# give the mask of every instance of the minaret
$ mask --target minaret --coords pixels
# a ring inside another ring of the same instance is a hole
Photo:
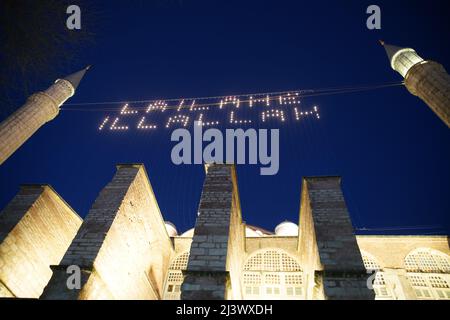
[[[84,69],[58,80],[46,90],[42,92],[38,92],[30,96],[27,100],[25,104],[0,124],[0,165],[7,159],[43,125],[54,118],[58,115],[60,106],[68,99],[73,96],[79,84],[85,73],[89,68],[89,66]]]
[[[450,128],[450,77],[442,65],[436,62],[422,59],[412,48],[403,48],[387,44],[380,40],[385,49],[393,69],[400,73],[404,78],[407,89],[414,95],[420,98],[433,110],[446,125]]]

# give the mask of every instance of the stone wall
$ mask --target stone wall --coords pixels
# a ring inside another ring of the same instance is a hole
[[[374,260],[381,270],[386,289],[385,290],[386,294],[396,299],[405,300],[417,299],[416,290],[413,288],[412,283],[409,279],[405,262],[407,256],[418,249],[424,249],[423,251],[428,252],[435,251],[450,256],[449,240],[449,236],[388,236],[379,235],[375,236],[357,236],[358,245],[363,254],[369,259]],[[430,273],[429,276],[443,276],[443,274],[434,274]],[[433,290],[436,288],[427,288]],[[427,264],[430,262],[423,262]]]
[[[379,263],[382,268],[386,268],[401,269],[405,268],[404,262],[407,255],[414,250],[421,248],[427,248],[437,250],[450,256],[449,240],[449,236],[392,236],[374,235],[370,236],[362,235],[358,235],[357,238],[358,245],[361,250],[371,255]],[[385,249],[389,247],[389,251]]]
[[[199,215],[196,222],[187,270],[185,272],[185,277],[182,287],[181,299],[191,300],[196,299],[225,299],[230,298],[241,299],[241,292],[239,278],[244,248],[245,231],[241,219],[239,199],[234,166],[228,165],[211,165],[206,167],[207,172],[203,187],[199,208]],[[233,280],[229,277],[231,272]]]
[[[192,242],[192,238],[188,237],[184,237],[176,236],[178,237],[173,237],[172,240],[174,246],[175,252],[175,256],[183,253],[190,250],[191,244]]]
[[[49,185],[24,185],[14,198],[0,214],[0,297],[38,298],[52,275],[50,265],[58,264],[69,246],[82,222],[81,218],[70,207]]]
[[[255,252],[264,249],[274,248],[283,250],[300,260],[300,254],[298,250],[298,237],[294,236],[278,236],[272,235],[274,236],[252,237],[246,237],[246,257],[250,256]]]
[[[100,193],[72,243],[60,264],[53,268],[53,276],[42,297],[46,299],[161,299],[163,286],[170,260],[174,252],[172,243],[168,235],[155,197],[143,165],[118,165],[116,174],[112,180]],[[67,267],[73,265],[79,266],[82,270],[82,287],[78,290],[69,290],[66,285],[68,276],[66,272]]]
[[[316,272],[323,269],[320,259],[316,239],[315,228],[313,219],[311,202],[306,180],[303,180],[301,194],[300,217],[298,243],[298,250],[300,255],[300,259],[303,271],[305,285],[306,299],[312,300],[313,299],[324,299],[323,286],[320,277],[316,278]]]
[[[303,180],[300,216],[300,225],[299,248],[307,279],[309,298],[344,299],[374,299],[373,292],[368,289],[366,283],[368,278],[356,240],[341,188],[339,177],[311,177]]]
[[[228,242],[227,263],[227,269],[230,275],[230,288],[228,288],[227,299],[239,300],[242,299],[241,279],[240,278],[243,266],[245,255],[245,225],[242,221],[242,217],[238,187],[236,172],[234,165],[231,169],[231,175],[233,186],[232,203],[232,207],[230,219],[230,230]]]

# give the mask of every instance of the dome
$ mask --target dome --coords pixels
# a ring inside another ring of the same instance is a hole
[[[165,224],[166,229],[168,234],[170,237],[174,237],[178,235],[178,233],[176,228],[174,224],[168,221],[166,221]]]
[[[298,236],[299,229],[297,224],[287,221],[285,221],[276,226],[275,230],[275,234],[278,236]]]

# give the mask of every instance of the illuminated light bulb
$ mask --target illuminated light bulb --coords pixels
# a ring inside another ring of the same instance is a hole
[[[155,125],[143,125],[143,124],[145,120],[145,116],[143,117],[142,117],[137,127],[137,129],[155,129],[158,127]]]
[[[162,108],[162,110],[160,111],[164,112],[165,112],[165,111],[167,107],[167,103],[163,101],[162,102],[161,100],[160,105]]]
[[[190,111],[192,111],[194,107],[196,101],[194,100],[193,99],[191,106],[190,107]]]
[[[172,123],[182,123],[184,127],[185,126],[186,126],[189,120],[189,117],[184,115],[177,115],[173,117],[171,117],[169,118],[166,124],[166,128],[169,128]]]
[[[115,130],[117,129],[116,125],[119,120],[119,118],[115,118],[115,119],[110,127],[111,130]]]
[[[294,108],[296,120],[300,120],[300,117],[297,107]]]
[[[184,104],[184,98],[180,103],[178,107],[177,112],[179,112]]]
[[[109,116],[107,116],[103,121],[99,127],[99,130],[102,130],[105,125],[109,120]]]
[[[125,111],[128,105],[129,104],[125,104],[123,108],[122,108],[120,113],[123,114]]]
[[[121,109],[120,114],[125,114],[123,115],[130,114],[136,114],[139,112],[135,110],[128,110],[128,106],[130,105],[126,104],[125,104],[123,108]]]

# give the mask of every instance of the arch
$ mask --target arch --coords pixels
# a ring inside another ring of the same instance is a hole
[[[377,258],[376,258],[371,254],[365,251],[361,250],[362,259],[363,259],[364,266],[366,269],[367,270],[382,270],[381,265],[378,260]]]
[[[185,251],[174,258],[171,263],[168,270],[164,288],[164,292],[163,299],[168,300],[179,300],[181,293],[181,286],[184,280],[184,277],[182,271],[187,269],[190,251]]]
[[[185,251],[174,258],[169,267],[169,270],[183,270],[187,269],[187,267],[189,256],[189,251]]]
[[[406,269],[408,279],[415,292],[417,298],[426,300],[435,299],[441,299],[450,300],[450,257],[446,254],[437,250],[425,247],[412,250],[404,259],[404,268]]]
[[[423,300],[437,299],[440,300],[450,300],[450,274],[442,274],[420,273],[407,273],[408,279],[415,292],[417,298]]]
[[[375,293],[377,300],[390,299],[394,296],[393,292],[390,290],[386,284],[384,273],[380,264],[377,258],[376,258],[371,254],[365,251],[361,250],[362,259],[363,259],[364,266],[369,273],[376,272],[375,277],[373,280],[373,289]]]
[[[269,271],[302,271],[301,267],[297,260],[293,256],[287,252],[281,249],[277,248],[268,248],[259,250],[253,253],[248,257],[244,266],[244,271],[262,271],[260,270]]]
[[[450,257],[446,254],[434,249],[423,247],[425,248],[419,248],[412,251],[405,257],[404,262],[404,267],[408,272],[429,273],[450,273]]]
[[[295,257],[282,249],[274,248],[267,248],[252,253],[246,260],[244,264],[241,279],[244,299],[300,299],[304,298],[304,285],[302,269],[300,264]]]

